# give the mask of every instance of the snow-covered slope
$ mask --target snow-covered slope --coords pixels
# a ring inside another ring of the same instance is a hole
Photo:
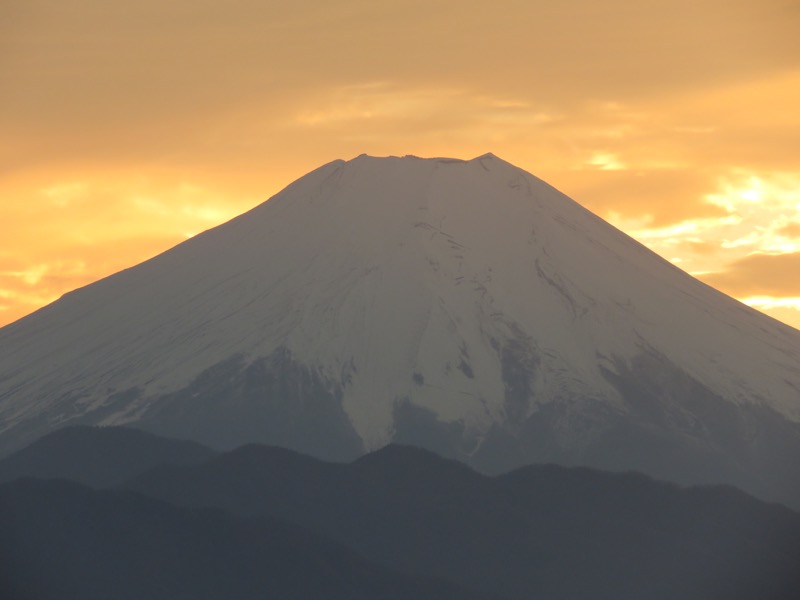
[[[776,483],[800,446],[800,332],[760,314],[693,279],[535,177],[489,154],[471,160],[361,157],[327,164],[294,183],[266,203],[149,261],[74,292],[34,314],[0,330],[0,446],[8,450],[66,423],[126,424],[222,446],[262,440],[332,458],[346,458],[393,441],[417,443],[493,471],[540,459],[644,470],[658,476],[691,481],[731,481],[763,494],[784,498],[787,485],[800,494],[798,480]]]

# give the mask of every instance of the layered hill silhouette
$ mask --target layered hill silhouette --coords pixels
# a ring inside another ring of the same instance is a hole
[[[551,465],[528,466],[500,476],[481,475],[462,463],[413,447],[391,445],[349,463],[329,463],[279,447],[249,445],[190,464],[149,466],[121,485],[109,479],[115,490],[94,491],[70,482],[17,479],[0,487],[0,590],[17,590],[10,597],[72,598],[111,597],[220,597],[248,597],[249,589],[284,597],[394,597],[539,599],[727,599],[792,600],[800,589],[800,513],[763,502],[726,485],[685,488],[634,473],[612,473]],[[55,472],[47,463],[61,464],[66,446],[43,440],[34,466],[37,472]],[[82,437],[98,448],[96,431],[78,427],[67,434],[50,435],[76,443]],[[109,454],[122,464],[146,464],[144,447],[131,445],[131,456]],[[104,432],[103,447],[115,447],[107,440],[132,434],[112,427]],[[109,594],[110,585],[122,585],[130,596]]]
[[[141,431],[122,427],[104,428],[87,426],[74,426],[57,430],[7,457],[0,460],[0,483],[24,477],[46,479],[65,479],[96,487],[107,487],[121,483],[153,467],[160,465],[184,465],[204,462],[215,455],[214,451],[194,442],[173,440]]]
[[[221,598],[253,599],[276,598],[316,600],[322,598],[347,600],[375,598],[449,600],[456,597],[477,600],[490,598],[442,581],[400,573],[373,563],[335,542],[301,528],[272,519],[240,519],[218,511],[179,508],[132,493],[96,491],[72,482],[23,479],[0,485],[0,597],[16,600],[143,600],[217,600]]]
[[[730,483],[766,499],[800,505],[800,332],[744,306],[687,275],[540,180],[491,154],[471,160],[363,157],[329,163],[302,178],[265,203],[150,260],[71,293],[51,305],[0,330],[0,454],[8,454],[62,425],[124,425],[225,450],[253,442],[280,446],[330,460],[350,460],[390,443],[420,446],[493,474],[540,461],[639,472],[682,483]]]
[[[520,600],[534,598],[621,599],[795,598],[800,587],[800,515],[778,505],[767,505],[730,487],[682,488],[635,474],[613,474],[582,468],[532,465],[495,478],[481,475],[461,464],[412,447],[390,446],[348,464],[328,464],[278,448],[251,445],[192,467],[158,467],[126,484],[130,489],[180,505],[222,508],[240,516],[276,516],[326,533],[366,556],[403,571],[444,578],[484,593]]]

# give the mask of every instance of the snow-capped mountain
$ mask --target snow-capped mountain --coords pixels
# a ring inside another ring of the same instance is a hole
[[[191,239],[146,262],[71,293],[51,305],[0,330],[0,448],[7,452],[59,426],[79,423],[128,425],[226,448],[254,440],[281,445],[327,458],[349,458],[394,441],[424,446],[493,472],[536,460],[636,470],[684,482],[730,482],[766,497],[800,504],[800,477],[792,461],[800,454],[800,333],[700,283],[530,174],[490,154],[472,160],[359,157],[322,166],[246,214]]]

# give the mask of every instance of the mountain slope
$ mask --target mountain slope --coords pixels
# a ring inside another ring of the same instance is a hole
[[[262,441],[333,459],[349,459],[393,441],[421,445],[493,472],[540,460],[617,469],[633,468],[680,482],[731,482],[765,497],[800,504],[800,479],[793,464],[800,448],[800,333],[750,309],[691,278],[538,179],[492,155],[470,160],[364,157],[324,165],[241,217],[196,237],[147,262],[79,290],[0,331],[0,447],[9,451],[62,424],[124,424],[222,447]]]
[[[223,508],[238,515],[279,517],[324,532],[369,558],[402,571],[444,578],[474,589],[512,599],[546,598],[603,600],[739,598],[794,599],[800,586],[800,515],[780,506],[766,504],[729,487],[683,489],[636,474],[612,474],[580,468],[534,466],[489,479],[460,464],[418,449],[391,445],[348,464],[328,464],[282,449],[252,445],[221,455],[202,465],[155,468],[125,485],[142,493],[184,506]]]

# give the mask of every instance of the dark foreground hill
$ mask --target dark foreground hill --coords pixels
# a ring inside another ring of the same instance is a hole
[[[121,473],[140,472],[123,486],[154,499],[123,493],[97,493],[63,482],[18,481],[0,488],[0,598],[15,598],[126,597],[108,593],[111,583],[146,598],[196,592],[183,575],[201,569],[193,585],[218,592],[234,574],[238,585],[260,587],[264,580],[246,570],[262,559],[281,566],[269,557],[269,543],[311,552],[293,559],[308,567],[303,581],[283,576],[297,571],[280,570],[286,588],[269,588],[299,594],[314,592],[308,580],[322,582],[330,568],[346,573],[348,566],[328,562],[325,552],[315,554],[318,543],[343,557],[363,556],[371,565],[356,568],[352,598],[375,582],[375,564],[381,564],[380,573],[399,571],[452,583],[456,598],[469,598],[468,592],[510,599],[608,600],[721,599],[797,600],[800,583],[800,515],[780,505],[767,504],[729,487],[682,488],[637,474],[614,474],[583,468],[531,466],[496,477],[482,476],[463,464],[413,447],[390,446],[348,464],[325,462],[281,448],[252,445],[202,460],[193,455],[189,465],[168,464],[176,452],[155,452],[153,447],[171,448],[172,441],[122,429],[75,428],[34,443],[22,456],[36,456],[17,474],[85,478],[100,451],[103,455],[102,477],[94,477],[94,485],[114,485]],[[127,581],[144,575],[158,593]],[[393,583],[381,597],[392,598]]]
[[[157,436],[138,430],[120,427],[108,428],[85,426],[74,426],[55,431],[0,461],[0,482],[10,481],[20,477],[61,478],[79,482],[96,487],[105,487],[120,483],[148,469],[160,464],[186,465],[205,461],[215,455],[215,451],[194,442],[174,440]]]
[[[239,515],[279,517],[324,532],[368,557],[404,571],[445,578],[479,591],[521,600],[535,598],[618,600],[798,599],[800,591],[800,514],[779,505],[766,504],[730,487],[681,488],[636,474],[611,474],[583,468],[533,466],[494,478],[480,475],[461,464],[415,448],[390,446],[348,464],[329,464],[279,448],[250,445],[195,466],[157,468],[127,484],[131,489],[181,505],[219,507]]]
[[[451,584],[399,573],[371,563],[336,543],[292,525],[273,520],[235,518],[220,511],[180,508],[127,492],[96,491],[72,482],[20,480],[0,486],[0,598],[7,600],[242,600],[287,599],[395,600],[418,599],[440,600],[485,598]]]

